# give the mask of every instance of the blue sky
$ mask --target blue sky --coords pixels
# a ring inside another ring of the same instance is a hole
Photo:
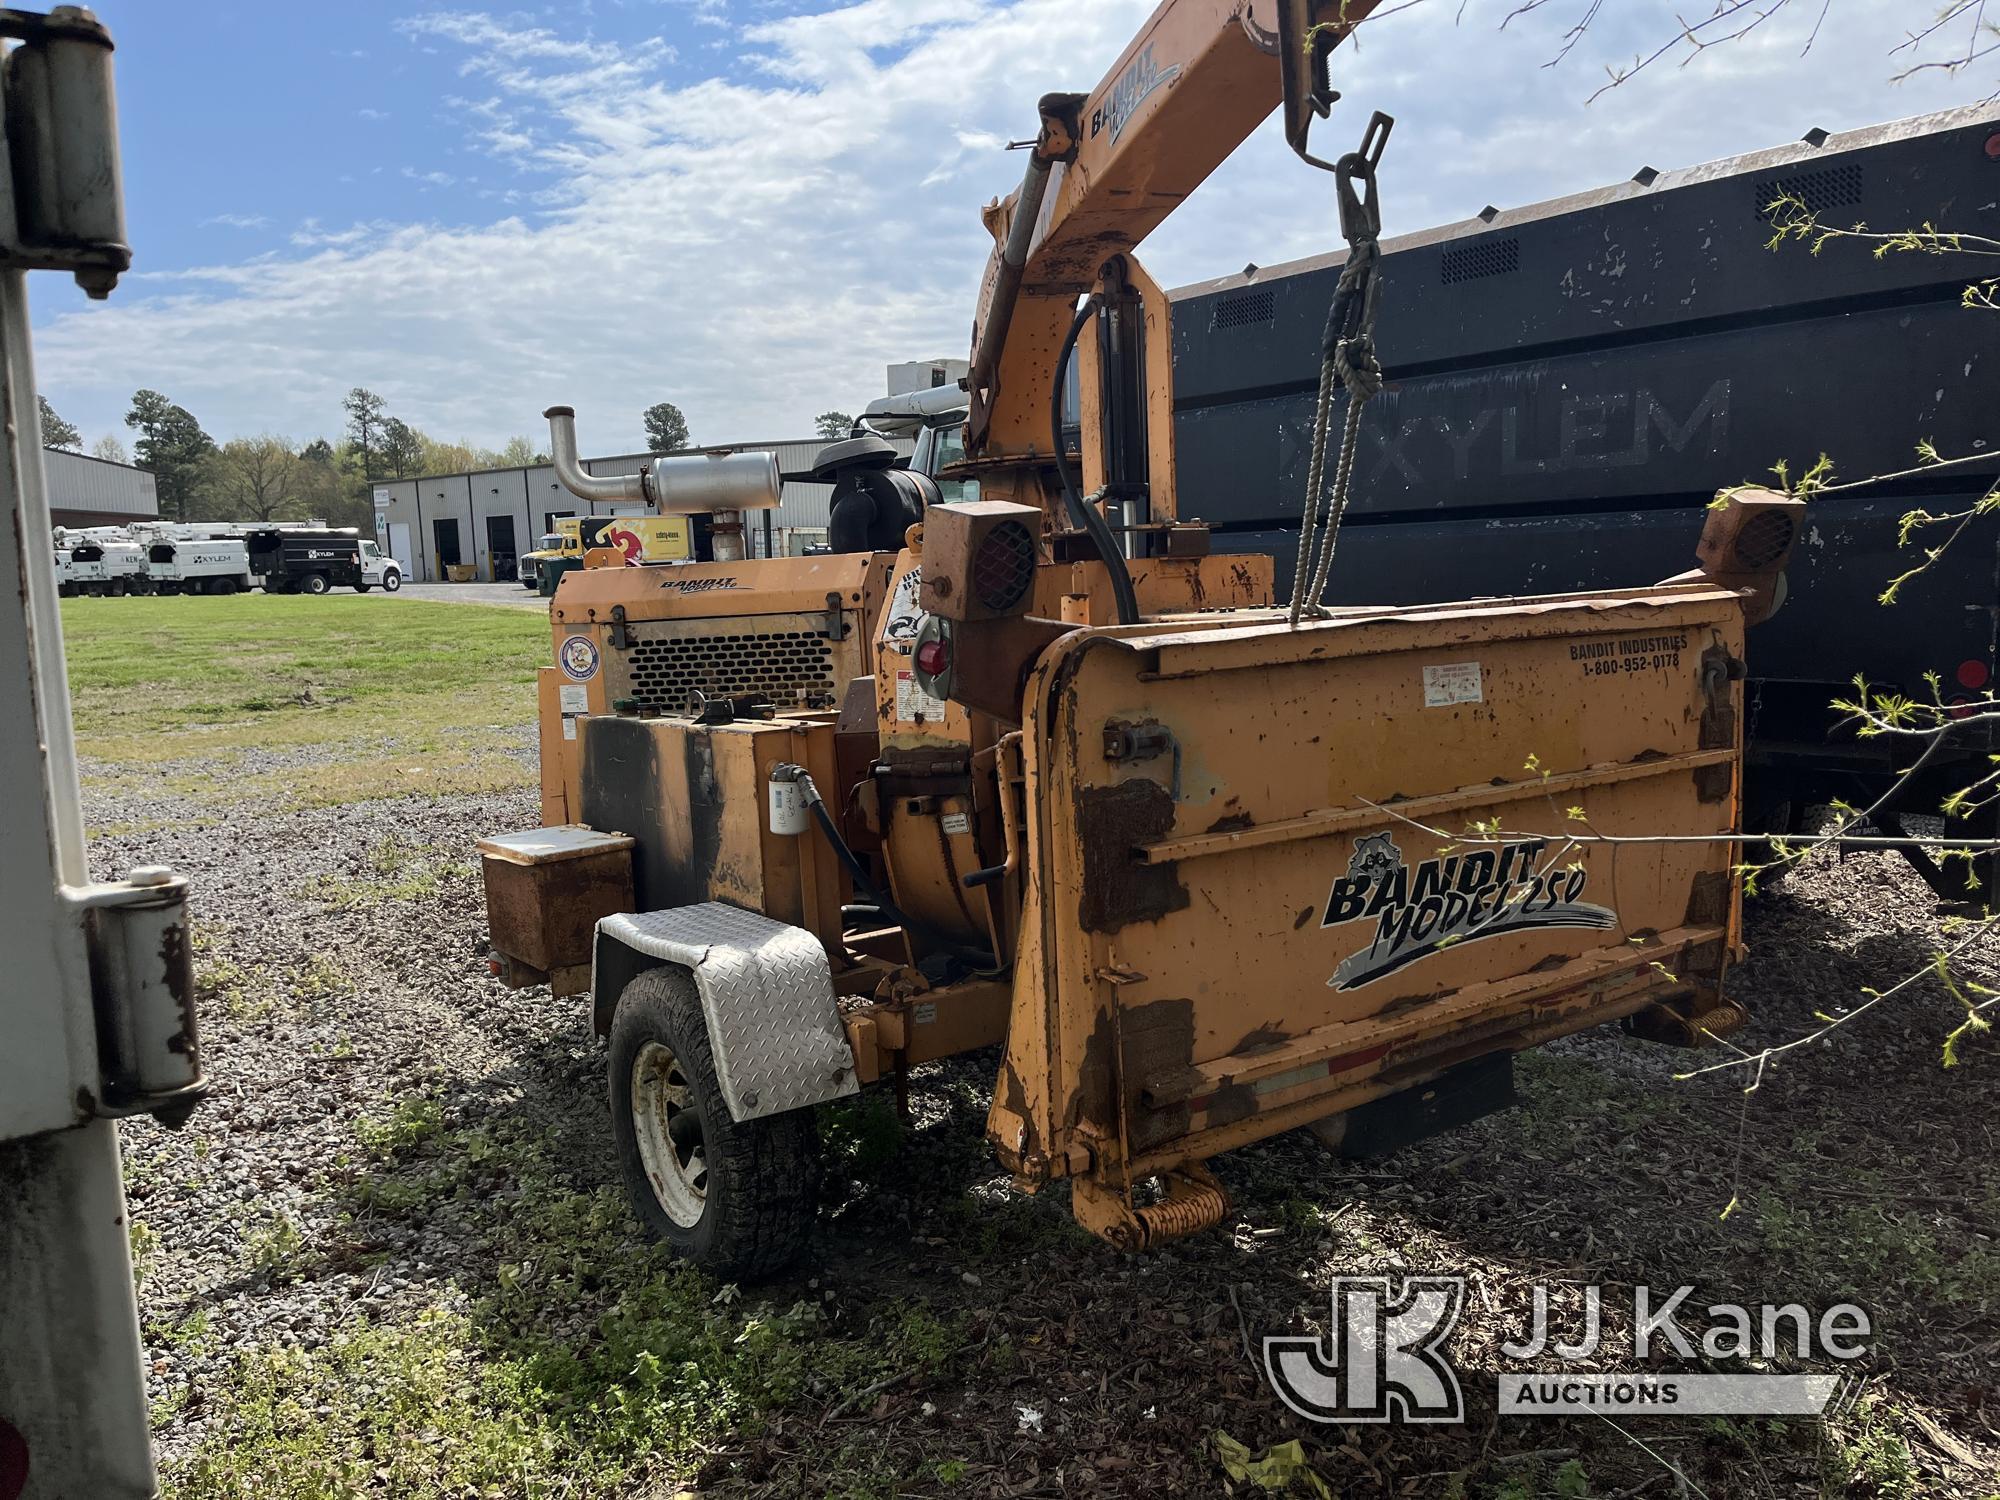
[[[364,383],[434,436],[493,445],[538,429],[542,406],[574,403],[587,452],[639,447],[639,411],[663,397],[684,406],[698,442],[796,435],[827,407],[854,409],[879,393],[886,362],[964,352],[986,243],[977,209],[1019,177],[1005,140],[1032,133],[1037,95],[1092,86],[1152,8],[1148,0],[596,0],[515,9],[447,4],[201,4],[106,0],[96,8],[115,34],[134,271],[108,304],[90,304],[54,276],[33,279],[41,384],[89,441],[117,433],[132,389],[151,385],[191,408],[217,438],[272,431],[300,441],[337,431],[339,395]],[[1627,0],[1555,69],[1543,66],[1585,0],[1556,0],[1500,29],[1509,0],[1435,0],[1372,24],[1335,61],[1346,99],[1329,130],[1342,141],[1378,106],[1400,117],[1382,187],[1388,231],[1402,232],[1621,179],[1645,163],[1662,169],[1981,99],[1995,80],[1930,72],[1896,85],[1896,43],[1933,13],[1933,0],[1837,5],[1809,54],[1801,55],[1817,5],[1800,2],[1745,40],[1655,69],[1587,104],[1605,68],[1672,35],[1672,5]],[[1147,265],[1169,286],[1332,247],[1327,189],[1265,128],[1144,248]]]

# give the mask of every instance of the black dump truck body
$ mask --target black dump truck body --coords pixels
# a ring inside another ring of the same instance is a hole
[[[1824,452],[1846,480],[1913,469],[1924,441],[1944,456],[2000,452],[2000,315],[1961,307],[1963,288],[1991,264],[1963,256],[1873,255],[1859,241],[1772,250],[1768,205],[1784,194],[1802,199],[1830,224],[2000,234],[2000,107],[1984,105],[1656,175],[1586,194],[1385,242],[1378,343],[1390,385],[1363,413],[1352,498],[1331,578],[1335,603],[1379,603],[1643,585],[1687,568],[1704,507],[1722,485],[1766,481],[1779,460],[1798,476]],[[1998,460],[1814,500],[1783,610],[1752,637],[1751,816],[1773,816],[1887,784],[1891,748],[1838,730],[1827,704],[1858,674],[1926,696],[1924,673],[1937,672],[1947,694],[1982,694],[1995,671],[1996,531],[1973,528],[1890,607],[1876,602],[1886,583],[1922,558],[1897,542],[1904,512],[1960,510],[1991,486]],[[1181,513],[1213,523],[1219,547],[1270,552],[1288,589],[1313,416],[1321,330],[1342,259],[1338,254],[1207,282],[1173,293],[1177,470]],[[1909,811],[1935,811],[1939,786],[1963,784],[1970,744],[1914,794]],[[1385,202],[1394,206],[1393,161],[1385,167]]]
[[[359,536],[351,529],[335,530],[278,529],[248,532],[245,536],[251,571],[267,591],[323,593],[333,586],[360,587],[363,581]]]

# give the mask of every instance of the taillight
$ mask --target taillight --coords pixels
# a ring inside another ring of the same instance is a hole
[[[947,673],[951,664],[951,652],[948,642],[943,639],[934,637],[919,644],[914,652],[914,664],[919,672],[933,679],[941,677]]]
[[[1977,659],[1966,659],[1958,665],[1955,675],[1959,684],[1969,691],[1979,691],[1985,688],[1990,678],[1990,674],[1987,664]]]

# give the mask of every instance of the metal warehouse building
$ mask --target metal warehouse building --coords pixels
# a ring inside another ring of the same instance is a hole
[[[558,482],[552,466],[540,465],[377,482],[374,487],[375,532],[379,544],[402,564],[407,577],[418,582],[442,579],[447,564],[474,564],[482,581],[506,581],[516,577],[516,560],[561,518],[594,514],[644,514],[643,507],[624,505],[590,507]],[[831,486],[812,483],[805,477],[828,440],[815,438],[716,445],[682,450],[691,456],[765,451],[774,454],[784,481],[778,509],[746,517],[746,536],[753,556],[796,555],[825,539]],[[584,460],[585,469],[594,474],[632,473],[655,455],[639,453]],[[914,444],[901,439],[897,449],[907,456]]]
[[[159,518],[156,477],[146,470],[66,450],[49,448],[42,450],[52,525],[64,527],[115,526]]]

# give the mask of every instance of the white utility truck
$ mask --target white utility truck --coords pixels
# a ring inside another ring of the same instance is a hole
[[[240,536],[242,528],[225,524],[136,523],[131,529],[132,540],[145,550],[148,577],[154,592],[162,594],[230,594],[252,588],[248,551]]]
[[[146,546],[148,574],[154,591],[163,594],[230,594],[249,589],[252,585],[247,548],[241,540],[155,540]]]
[[[91,534],[70,533],[58,543],[59,549],[66,540],[68,594],[111,597],[152,592],[145,550],[131,541]]]
[[[0,693],[14,710],[0,719],[0,780],[14,800],[0,826],[0,936],[9,968],[0,992],[0,1394],[0,1497],[16,1500],[150,1500],[157,1493],[116,1118],[149,1113],[171,1125],[185,1119],[204,1087],[194,1012],[185,879],[162,867],[137,867],[124,880],[92,881],[87,865],[43,466],[24,274],[32,268],[69,271],[92,298],[106,297],[130,262],[122,210],[109,35],[88,11],[66,7],[47,15],[0,9],[0,119],[13,150],[0,152],[0,506]]]

